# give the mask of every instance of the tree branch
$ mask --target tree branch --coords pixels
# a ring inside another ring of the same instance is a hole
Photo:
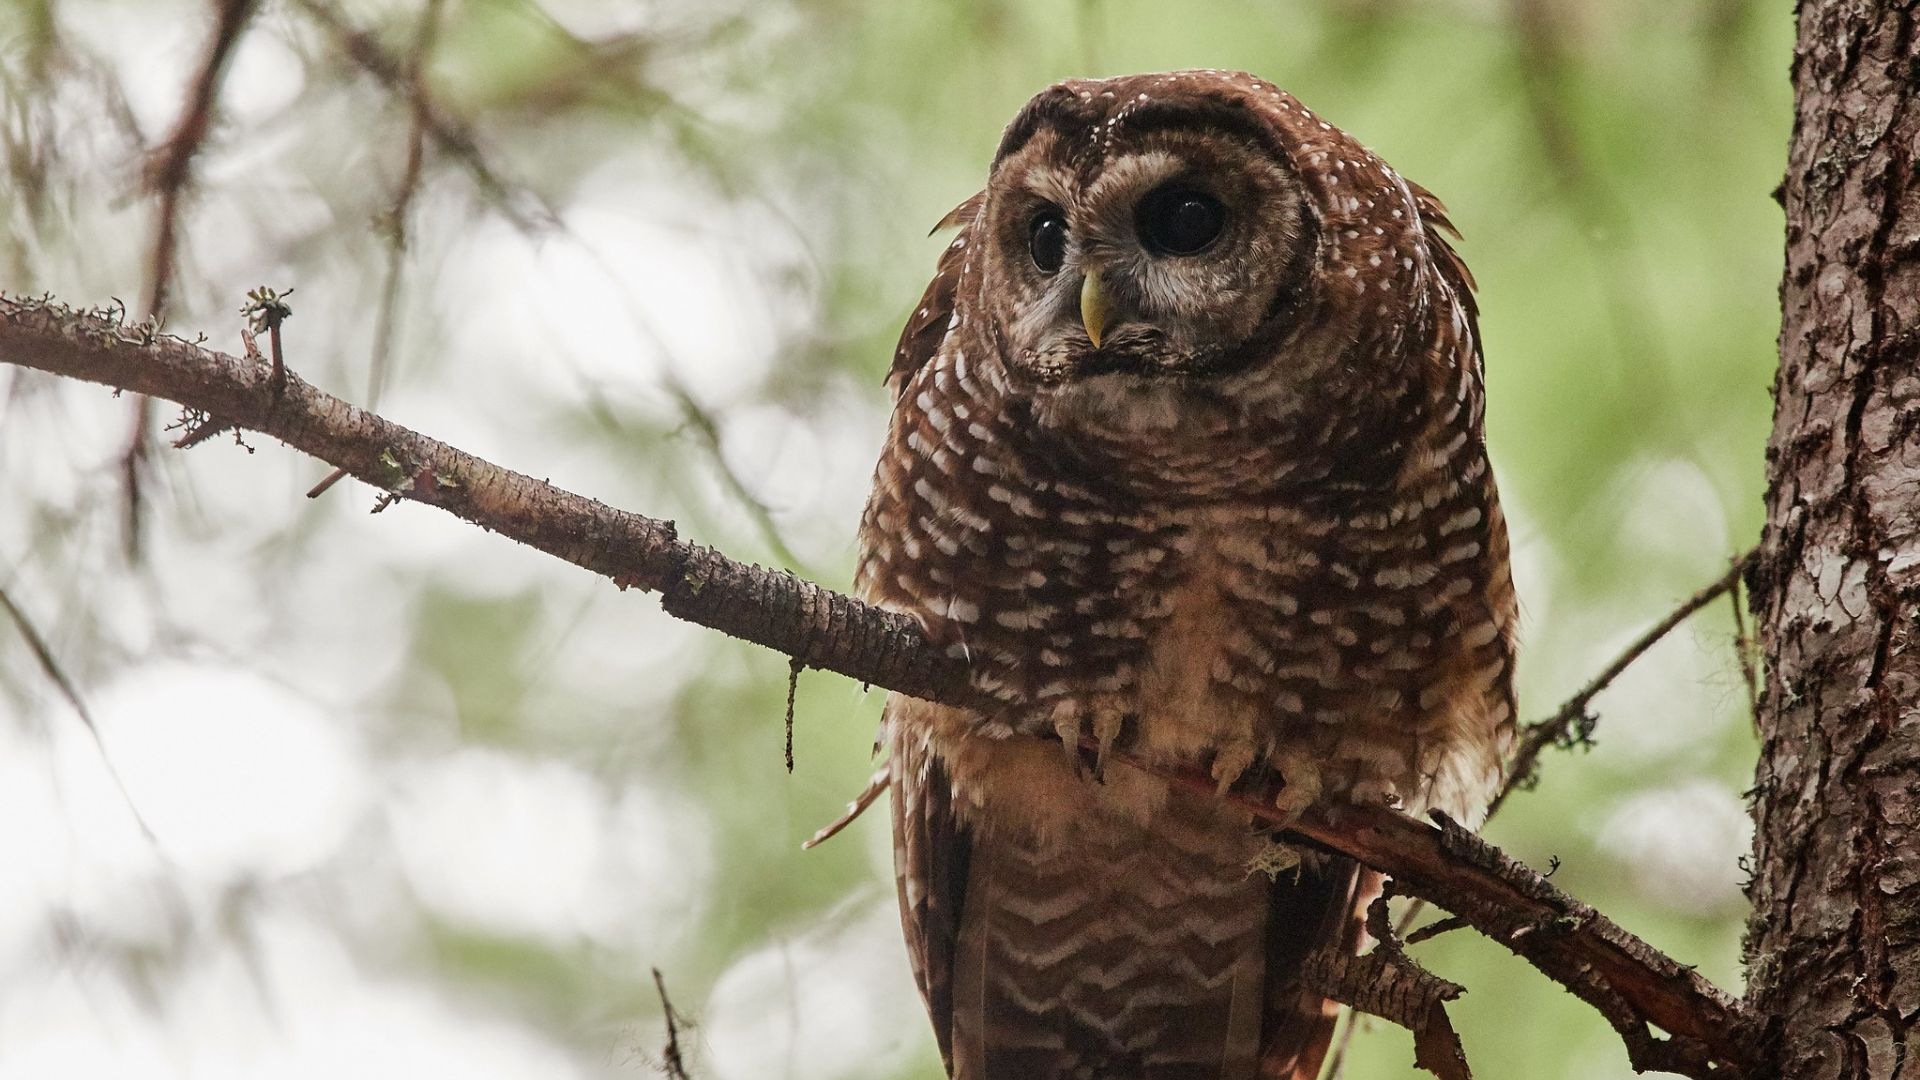
[[[1585,744],[1597,719],[1588,710],[1593,699],[1684,620],[1735,586],[1758,552],[1755,548],[1734,559],[1726,573],[1700,589],[1634,641],[1548,718],[1526,725],[1509,766],[1507,780],[1487,812],[1490,818],[1514,791],[1535,781],[1539,756],[1550,744],[1565,743]]]
[[[740,563],[678,537],[672,523],[624,512],[482,460],[320,392],[290,371],[280,376],[264,361],[236,358],[124,321],[117,310],[78,311],[52,301],[0,297],[0,361],[169,399],[241,427],[270,435],[400,498],[425,503],[628,586],[659,592],[665,609],[676,616],[782,652],[798,661],[906,694],[961,707],[992,708],[990,698],[971,687],[965,661],[930,644],[912,618],[875,608],[786,574]],[[1381,807],[1343,805],[1288,821],[1258,779],[1225,797],[1296,838],[1355,859],[1392,877],[1398,890],[1452,911],[1599,1010],[1621,1035],[1636,1070],[1663,1069],[1695,1077],[1738,1076],[1753,1070],[1756,1026],[1735,999],[1450,821],[1439,818],[1436,827]],[[1215,791],[1209,776],[1167,769],[1117,751],[1115,759],[1195,791]]]

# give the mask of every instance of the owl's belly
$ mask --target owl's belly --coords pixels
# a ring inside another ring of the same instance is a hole
[[[1131,711],[1137,719],[1139,749],[1150,758],[1171,763],[1208,765],[1220,780],[1237,777],[1264,748],[1263,729],[1271,726],[1260,714],[1256,692],[1235,688],[1231,682],[1232,657],[1243,651],[1253,631],[1222,594],[1210,558],[1205,553],[1186,579],[1157,599],[1167,613],[1147,638]]]
[[[1275,769],[1293,790],[1285,798],[1296,809],[1330,798],[1397,803],[1416,811],[1435,804],[1455,812],[1472,812],[1487,777],[1498,772],[1504,665],[1488,665],[1484,637],[1457,631],[1476,617],[1434,602],[1434,590],[1393,589],[1394,578],[1356,558],[1343,562],[1317,556],[1261,522],[1190,519],[1180,573],[1164,591],[1132,600],[1155,616],[1144,642],[1128,712],[1136,719],[1135,748],[1152,760],[1179,767],[1208,769],[1220,783],[1230,783],[1255,766]]]
[[[1116,813],[1145,823],[1168,802],[1165,782],[1129,770],[1109,771],[1105,784],[1087,784],[1058,745],[1000,738],[1010,729],[1077,740],[1108,738],[1160,765],[1206,771],[1223,784],[1254,770],[1274,769],[1286,780],[1295,807],[1330,798],[1399,802],[1414,811],[1433,805],[1471,817],[1498,778],[1504,732],[1511,726],[1505,678],[1508,650],[1488,600],[1463,569],[1409,561],[1406,545],[1382,557],[1364,547],[1378,538],[1339,532],[1339,523],[1280,508],[1220,506],[1133,518],[1128,539],[1097,544],[1034,532],[1003,535],[1007,565],[985,563],[913,593],[909,607],[970,658],[985,684],[1000,691],[1009,706],[993,718],[948,716],[927,730],[937,752],[954,764],[955,785],[1035,829],[1071,828],[1076,815]]]

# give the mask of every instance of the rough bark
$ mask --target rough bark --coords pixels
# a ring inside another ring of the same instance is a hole
[[[1797,106],[1783,199],[1789,229],[1765,539],[1748,581],[1769,670],[1759,720],[1764,744],[1753,797],[1757,834],[1748,947],[1750,1002],[1770,1020],[1768,1055],[1778,1076],[1798,1078],[1917,1076],[1910,1030],[1920,1007],[1920,707],[1920,642],[1915,635],[1920,586],[1920,199],[1914,164],[1920,153],[1920,62],[1915,46],[1916,0],[1804,0],[1793,68]]]

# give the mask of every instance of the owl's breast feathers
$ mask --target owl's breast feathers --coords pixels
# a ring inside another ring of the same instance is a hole
[[[961,229],[902,338],[890,380],[897,403],[862,528],[858,591],[870,601],[915,615],[1001,707],[979,716],[898,697],[889,703],[898,865],[909,948],[949,1066],[961,1077],[1112,1075],[1242,1077],[1311,1075],[1330,1031],[1322,1002],[1297,984],[1298,962],[1315,943],[1352,939],[1347,915],[1366,890],[1349,863],[1314,863],[1271,884],[1245,868],[1264,846],[1243,816],[1119,766],[1089,783],[1057,745],[1007,734],[1088,733],[1229,782],[1249,769],[1275,769],[1295,797],[1394,800],[1476,821],[1497,783],[1512,730],[1512,597],[1505,530],[1483,444],[1480,346],[1466,269],[1442,238],[1438,202],[1374,162],[1392,200],[1353,183],[1354,145],[1334,129],[1293,152],[1317,165],[1323,242],[1306,309],[1318,329],[1288,338],[1290,348],[1340,350],[1325,379],[1294,391],[1312,398],[1269,412],[1196,392],[1192,413],[1141,438],[1125,417],[1076,428],[1037,403],[1003,362],[970,294],[979,287],[978,196],[955,212]],[[1370,305],[1394,313],[1387,327],[1352,324]],[[1153,409],[1178,408],[1180,393],[1156,387]],[[1394,273],[1365,276],[1391,257]]]

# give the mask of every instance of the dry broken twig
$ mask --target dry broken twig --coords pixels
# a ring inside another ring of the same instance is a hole
[[[114,311],[78,311],[49,300],[0,297],[0,361],[162,397],[281,440],[294,448],[341,467],[397,498],[429,504],[611,579],[616,585],[654,590],[672,615],[778,650],[796,661],[904,693],[957,706],[992,709],[990,698],[972,687],[965,661],[931,645],[911,618],[875,608],[786,574],[742,564],[678,537],[671,523],[619,510],[479,459],[319,391],[288,370],[278,385],[269,365],[220,353],[123,321]],[[1752,1072],[1756,1025],[1738,1001],[1449,820],[1430,825],[1382,807],[1338,807],[1286,821],[1256,782],[1225,796],[1295,839],[1343,854],[1391,876],[1400,890],[1457,914],[1595,1007],[1620,1033],[1637,1070],[1662,1069],[1694,1077],[1736,1076]],[[1117,751],[1114,760],[1196,791],[1214,792],[1211,777],[1159,767]]]
[[[1377,943],[1373,950],[1357,954],[1343,948],[1319,950],[1309,957],[1303,975],[1308,984],[1329,997],[1356,1010],[1390,1020],[1414,1032],[1416,1065],[1442,1080],[1471,1080],[1471,1074],[1460,1039],[1443,1006],[1464,993],[1464,987],[1433,975],[1407,954],[1390,926],[1387,902],[1394,895],[1391,881],[1387,890],[1373,900],[1367,912],[1367,929]],[[1344,1042],[1333,1066],[1338,1069],[1344,1057]]]

